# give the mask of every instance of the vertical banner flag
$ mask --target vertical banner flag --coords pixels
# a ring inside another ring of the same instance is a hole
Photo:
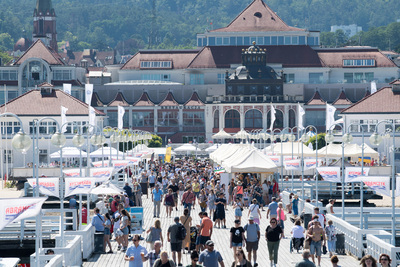
[[[51,178],[47,177],[45,178],[39,178],[39,192],[44,195],[53,196],[59,198],[59,178],[57,177]],[[26,180],[28,181],[28,183],[32,186],[33,190],[35,190],[37,185],[36,180],[36,178],[30,178]]]
[[[298,127],[299,129],[303,129],[304,128],[303,125],[303,116],[305,115],[305,111],[304,110],[300,104],[299,102],[298,104]]]
[[[121,130],[123,129],[123,117],[125,113],[125,111],[124,107],[120,106],[118,106],[118,129]]]
[[[85,103],[89,105],[91,105],[92,96],[93,92],[93,84],[85,84]]]
[[[327,104],[326,105],[326,130],[327,132],[334,123],[335,121],[334,115],[335,115],[336,108],[331,105]]]
[[[0,199],[0,231],[6,226],[11,223],[20,221],[23,219],[29,218],[38,215],[44,202],[48,197],[33,198],[29,197],[30,198],[20,198],[14,199],[8,198]]]
[[[371,81],[371,94],[375,93],[377,90],[377,86],[375,81]]]
[[[297,171],[301,170],[301,160],[299,159],[295,159],[297,160],[293,160],[285,161],[284,164],[284,168],[287,170],[292,170]]]
[[[390,177],[386,176],[362,176],[361,179],[364,183],[366,185],[370,188],[378,193],[383,195],[390,196]]]
[[[96,182],[103,182],[109,180],[111,176],[113,173],[114,168],[106,167],[102,168],[90,168],[90,177],[97,178]]]
[[[318,167],[317,170],[324,180],[326,181],[338,183],[341,183],[340,174],[340,167]]]
[[[307,170],[316,168],[316,164],[317,162],[315,158],[313,159],[306,159],[302,160],[304,161],[304,170]],[[318,166],[321,166],[322,164],[322,159],[318,159]]]
[[[95,178],[80,177],[78,178],[66,178],[65,181],[65,197],[67,197],[73,195],[84,194],[88,194],[92,188],[94,188],[97,181]]]
[[[171,161],[171,157],[172,149],[171,147],[167,147],[166,150],[165,158],[165,162],[169,162],[168,163]]]
[[[70,84],[63,84],[63,91],[68,94],[71,95],[72,85]]]
[[[267,156],[269,159],[273,161],[275,165],[279,167],[280,166],[282,166],[281,157],[282,156]]]
[[[96,126],[96,116],[95,109],[93,107],[89,106],[89,124],[92,125]],[[93,131],[93,127],[90,127],[90,131],[92,132]]]
[[[363,176],[368,176],[368,175],[370,168],[366,167],[363,168],[363,175],[361,172],[362,167],[346,167],[345,172],[345,182],[347,183],[358,182],[362,181],[359,179]]]
[[[271,112],[270,110],[271,116],[270,128],[269,128],[272,132],[273,128],[273,127],[276,117],[275,115],[276,111],[273,105],[271,105]]]
[[[67,130],[67,120],[66,113],[68,110],[69,109],[62,106],[61,107],[61,115],[62,133],[65,133]]]

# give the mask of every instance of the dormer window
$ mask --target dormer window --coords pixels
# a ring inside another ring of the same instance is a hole
[[[375,59],[344,59],[343,62],[343,67],[375,67],[376,65]]]
[[[171,69],[172,67],[172,61],[141,61],[140,64],[140,68],[145,69]]]

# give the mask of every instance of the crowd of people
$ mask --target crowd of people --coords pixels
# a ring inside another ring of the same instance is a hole
[[[295,266],[321,266],[321,253],[329,253],[332,266],[338,266],[339,258],[335,255],[336,247],[336,229],[331,220],[326,221],[324,216],[317,207],[307,227],[302,226],[304,219],[303,214],[299,214],[299,197],[292,193],[289,205],[283,205],[278,183],[274,179],[262,181],[251,174],[239,175],[225,185],[218,175],[214,173],[212,165],[206,162],[192,161],[180,161],[173,163],[159,164],[155,161],[150,164],[149,170],[141,171],[139,177],[132,177],[132,183],[126,183],[123,195],[115,195],[106,199],[104,215],[96,208],[92,223],[98,232],[104,232],[104,253],[114,253],[110,241],[113,237],[118,244],[117,250],[124,253],[124,259],[129,262],[129,267],[141,267],[147,261],[150,267],[182,266],[182,253],[190,253],[191,262],[188,266],[199,266],[210,267],[225,266],[221,253],[214,248],[214,242],[219,242],[212,239],[214,229],[224,229],[231,224],[229,243],[233,256],[232,267],[244,267],[259,266],[257,260],[257,252],[260,245],[261,235],[260,221],[268,219],[270,224],[263,230],[269,255],[269,263],[260,266],[277,266],[281,239],[286,238],[284,233],[285,221],[291,216],[294,222],[291,232],[290,251],[302,252],[303,259]],[[132,238],[133,245],[129,246],[130,226],[131,218],[126,209],[131,206],[142,206],[143,197],[152,198],[154,224],[141,236],[136,234]],[[173,223],[168,227],[167,235],[163,236],[160,215],[162,206],[166,207],[166,218],[173,218]],[[376,259],[364,257],[359,264],[363,266],[376,266]],[[383,266],[389,266],[390,260],[388,255],[382,254],[378,261]],[[235,221],[227,222],[226,213],[233,210]],[[326,208],[328,213],[333,213],[334,200],[330,200]],[[181,216],[172,216],[181,205],[183,209]],[[172,255],[163,249],[168,241]],[[145,240],[148,244],[147,248],[141,245],[139,240]],[[266,217],[262,217],[261,211],[266,211]],[[247,219],[243,220],[243,214]]]

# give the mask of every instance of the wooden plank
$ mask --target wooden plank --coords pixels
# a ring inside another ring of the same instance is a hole
[[[212,239],[215,243],[215,249],[220,252],[224,260],[225,266],[231,266],[233,259],[233,250],[229,248],[230,229],[234,224],[234,212],[233,208],[229,206],[226,212],[227,224],[227,229],[222,229],[214,228]],[[117,243],[113,240],[111,243],[113,248],[114,254],[95,254],[87,261],[82,265],[85,267],[120,266],[129,266],[129,263],[124,261],[124,253],[117,251]],[[280,244],[279,253],[278,266],[293,266],[302,259],[301,255],[295,252],[291,254],[289,250],[290,239],[286,238],[281,240]],[[264,237],[266,228],[268,224],[266,217],[266,211],[261,211],[262,216],[260,228],[261,228],[261,237],[258,253],[258,263],[260,267],[269,266],[269,256],[266,242]],[[179,205],[178,211],[174,210],[171,218],[167,218],[165,207],[161,207],[161,222],[163,231],[164,243],[163,250],[168,250],[171,259],[172,255],[169,244],[167,241],[167,230],[170,224],[172,224],[174,216],[181,216],[183,213],[183,207]],[[143,196],[144,216],[144,223],[145,229],[149,229],[150,226],[154,224],[155,218],[153,218],[153,205],[151,199]],[[359,266],[358,260],[351,256],[343,255],[338,255],[339,259],[339,265],[344,266]],[[201,210],[198,204],[192,212],[193,224],[198,224],[199,220],[198,214]],[[331,265],[328,255],[322,255],[321,267],[330,267]],[[288,219],[285,223],[285,236],[290,237],[290,231],[293,225]],[[184,266],[190,263],[190,254],[182,254],[182,262]],[[242,226],[247,223],[248,215],[248,209],[243,210]],[[149,250],[149,246],[144,240],[139,243]],[[149,262],[145,262],[144,267],[149,266]],[[128,245],[132,245],[131,240]]]

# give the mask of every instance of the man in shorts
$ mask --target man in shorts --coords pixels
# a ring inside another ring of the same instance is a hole
[[[169,226],[168,231],[168,241],[169,243],[170,241],[173,260],[176,264],[176,252],[178,255],[178,266],[182,266],[181,259],[182,244],[182,240],[178,240],[176,237],[178,230],[178,229],[180,225],[179,221],[179,217],[175,217],[174,219],[174,223]]]
[[[246,233],[246,247],[248,254],[248,261],[251,262],[251,256],[253,252],[253,262],[254,262],[253,266],[256,267],[258,266],[257,259],[257,254],[258,246],[260,238],[260,228],[258,224],[254,222],[254,217],[250,215],[248,224],[244,225],[244,229]]]
[[[310,252],[313,263],[315,264],[315,260],[314,258],[316,254],[318,261],[318,266],[320,266],[321,256],[322,252],[321,251],[321,247],[325,244],[326,240],[325,233],[324,229],[320,226],[320,223],[318,219],[314,219],[313,225],[312,225],[308,231],[307,235],[312,238],[312,240],[310,246]]]
[[[203,216],[201,221],[200,230],[200,237],[199,241],[200,245],[200,250],[203,250],[205,245],[207,241],[211,239],[211,237],[213,230],[213,223],[211,219],[208,216],[207,212],[203,212]]]

